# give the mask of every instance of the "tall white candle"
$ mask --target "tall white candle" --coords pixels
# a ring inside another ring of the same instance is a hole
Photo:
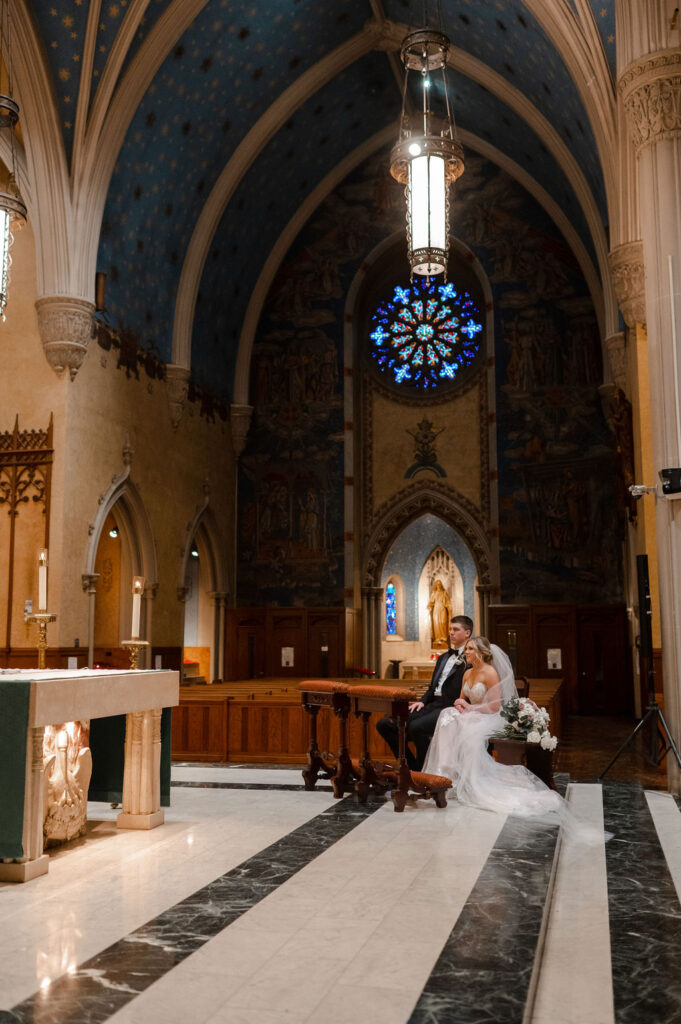
[[[138,639],[140,632],[141,604],[141,599],[144,588],[144,578],[140,577],[133,577],[133,584],[132,624],[131,635],[132,639]]]
[[[43,549],[40,553],[39,557],[38,576],[38,611],[47,611],[47,550]]]

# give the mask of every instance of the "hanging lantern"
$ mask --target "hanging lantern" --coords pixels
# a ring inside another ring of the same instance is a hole
[[[449,39],[443,33],[427,28],[409,34],[403,41],[401,52],[405,73],[399,138],[391,153],[391,175],[406,187],[408,248],[412,274],[431,276],[446,272],[449,229],[449,184],[461,176],[464,170],[463,150],[457,139],[447,91],[446,72]],[[409,114],[409,72],[418,72],[419,111]],[[437,98],[435,74],[441,70],[442,96]],[[442,109],[439,113],[433,110],[439,98]]]
[[[6,94],[0,91],[0,132],[8,133],[8,147],[10,155],[8,175],[0,188],[0,317],[4,322],[9,276],[9,270],[11,263],[10,248],[13,241],[13,233],[26,221],[27,211],[16,182],[15,169],[15,128],[19,118],[19,107],[12,97],[12,66],[10,10],[8,0],[3,0],[0,9],[0,52],[4,53],[6,60],[8,88]]]

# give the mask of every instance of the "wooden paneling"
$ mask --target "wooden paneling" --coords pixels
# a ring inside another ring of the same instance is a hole
[[[181,700],[179,707],[173,708],[172,721],[172,758],[176,760],[223,762],[227,760],[227,699],[223,697],[214,699],[204,697],[200,699]]]
[[[584,606],[569,604],[538,604],[534,605],[491,605],[489,611],[490,639],[509,652],[508,633],[514,631],[517,638],[516,674],[539,678],[564,680],[565,712],[598,713],[623,713],[631,711],[633,706],[633,690],[626,610],[625,605],[604,605]],[[561,652],[561,668],[549,669],[547,651],[558,648]]]
[[[266,674],[270,676],[297,677],[308,675],[307,624],[307,616],[304,609],[277,609],[268,611],[266,623],[267,627],[266,646]],[[292,650],[292,663],[288,666],[284,665],[282,654],[284,649]]]
[[[174,760],[305,765],[309,741],[310,718],[302,707],[297,683],[282,679],[275,679],[180,688],[180,707],[173,709],[173,740],[172,755]],[[529,695],[550,712],[552,733],[561,736],[565,714],[565,688],[554,680],[531,678]],[[340,746],[340,722],[330,709],[322,708],[317,717],[318,747],[324,752],[335,754]],[[369,749],[372,759],[394,761],[391,751],[376,731],[377,714],[372,714],[369,725]],[[354,758],[362,752],[362,721],[351,715],[348,721],[349,748]]]
[[[226,617],[225,680],[257,679],[266,676],[289,678],[309,676],[314,677],[334,677],[345,674],[345,657],[344,610],[339,608],[254,608],[248,609],[228,609]],[[282,666],[282,648],[293,648],[293,665]]]

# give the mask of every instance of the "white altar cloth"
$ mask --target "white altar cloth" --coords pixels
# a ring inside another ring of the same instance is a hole
[[[17,737],[19,756],[25,758],[25,784],[23,800],[23,826],[21,840],[24,856],[0,861],[0,881],[26,881],[48,871],[49,857],[43,853],[43,735],[45,726],[126,714],[125,758],[122,807],[117,824],[123,828],[152,828],[162,823],[165,818],[160,806],[161,709],[179,704],[179,672],[167,670],[46,670],[0,669],[0,682],[23,689],[29,687],[27,734]]]

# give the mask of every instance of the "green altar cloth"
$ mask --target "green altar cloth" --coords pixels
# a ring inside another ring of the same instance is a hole
[[[25,787],[26,757],[26,745],[29,715],[30,682],[24,680],[16,681],[1,679],[0,687],[0,858],[19,858],[24,856],[22,841]]]
[[[93,762],[93,770],[88,795],[88,800],[115,803],[120,803],[122,799],[124,763],[125,714],[104,718],[90,719],[90,746]],[[161,728],[161,764],[160,771],[161,793],[161,806],[170,806],[171,734],[171,721],[172,709],[168,707],[162,709]]]

